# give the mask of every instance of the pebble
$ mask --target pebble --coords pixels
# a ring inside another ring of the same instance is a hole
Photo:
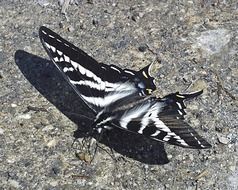
[[[148,48],[144,45],[140,45],[142,46],[139,46],[138,50],[141,52],[145,52],[147,49]]]
[[[168,159],[172,159],[173,156],[170,154],[168,155],[167,156]]]
[[[18,182],[15,180],[9,179],[8,182],[10,186],[16,188],[16,189],[20,189],[20,185],[19,182]]]
[[[236,165],[233,165],[229,166],[229,168],[233,173],[236,169]]]
[[[133,14],[131,18],[132,20],[136,22],[136,21],[138,17],[138,15],[137,14]]]
[[[49,148],[54,147],[56,146],[57,142],[55,139],[52,140],[47,143],[47,145]]]
[[[42,130],[43,131],[47,131],[45,132],[53,130],[55,128],[51,125],[49,125],[45,126]]]
[[[194,159],[194,158],[193,154],[189,154],[189,156],[188,154],[189,160],[193,161]]]
[[[94,19],[93,18],[92,23],[95,27],[96,26],[99,24],[98,20]]]
[[[18,115],[17,118],[18,119],[23,119],[27,120],[31,119],[31,115],[27,113],[27,114]]]
[[[88,163],[91,162],[92,159],[90,155],[89,154],[85,154],[85,159],[84,157],[85,161],[86,162]]]
[[[144,15],[144,13],[140,12],[138,14],[141,19]]]
[[[60,6],[62,6],[64,2],[64,0],[58,0]]]
[[[225,145],[229,143],[229,139],[226,138],[226,137],[219,135],[218,136],[218,140],[221,144],[225,144]]]
[[[16,106],[17,108],[17,104],[13,103],[12,102],[11,107],[15,108]]]
[[[0,135],[3,135],[4,133],[4,131],[1,127],[0,129]]]
[[[148,165],[144,165],[144,167],[146,170],[150,167]]]
[[[90,163],[92,159],[90,155],[86,153],[77,153],[76,156],[77,157],[82,161],[86,161],[84,162]]]
[[[75,30],[73,26],[69,26],[68,29],[69,32],[73,32]]]
[[[89,4],[93,4],[93,0],[87,0],[88,5]]]
[[[54,187],[56,187],[58,185],[58,181],[53,181],[49,183],[51,184],[50,185]]]
[[[39,0],[37,1],[40,6],[45,7],[49,5],[49,1],[47,0]]]
[[[237,77],[238,75],[238,68],[233,68],[231,71],[232,78],[233,77]]]

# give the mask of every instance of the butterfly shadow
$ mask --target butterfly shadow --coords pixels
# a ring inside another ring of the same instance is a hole
[[[87,136],[94,115],[73,90],[69,84],[67,83],[58,70],[50,61],[29,53],[19,49],[15,54],[15,62],[20,70],[28,81],[50,102],[79,127],[74,133],[74,138],[82,138]],[[140,135],[134,134],[124,130],[118,129],[113,129],[104,133],[103,138],[99,141],[119,153],[123,155],[147,164],[152,164],[161,165],[169,162],[164,147],[163,143],[151,140]]]

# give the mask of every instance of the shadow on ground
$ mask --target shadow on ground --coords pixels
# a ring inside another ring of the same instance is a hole
[[[94,118],[94,114],[90,110],[77,95],[73,90],[70,85],[66,82],[60,73],[54,65],[50,61],[28,53],[19,49],[15,54],[15,61],[17,65],[23,74],[30,83],[49,101],[54,105],[65,115],[72,121],[77,124],[78,128],[74,134],[74,138],[85,137],[90,129],[89,127],[91,124],[92,120],[85,118]],[[100,142],[108,146],[113,149],[117,152],[123,155],[134,159],[144,163],[151,164],[158,164],[160,165],[168,163],[168,159],[164,147],[163,143],[157,142],[146,138],[140,135],[136,135],[120,129],[113,129],[113,130],[105,132]],[[87,116],[82,118],[82,115]]]

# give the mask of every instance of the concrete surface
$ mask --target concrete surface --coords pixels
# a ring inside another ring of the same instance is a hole
[[[126,0],[115,1],[87,0],[71,1],[67,8],[65,1],[41,0],[28,1],[4,0],[0,2],[0,102],[0,189],[47,189],[51,190],[66,189],[164,189],[212,190],[234,190],[238,189],[238,152],[237,115],[238,71],[238,4],[235,0],[225,1],[208,0],[191,1]],[[203,88],[205,93],[196,100],[188,103],[188,122],[205,138],[214,146],[208,150],[191,150],[160,143],[118,130],[106,133],[100,143],[92,162],[90,162],[95,146],[95,142],[88,148],[83,140],[87,134],[80,129],[88,130],[88,120],[81,115],[91,117],[85,107],[49,60],[38,38],[38,28],[42,25],[49,27],[91,55],[100,62],[133,69],[139,69],[155,60],[162,60],[154,65],[153,73],[157,80],[158,90],[155,95],[160,96],[176,91],[187,92]],[[75,137],[80,137],[72,146]],[[63,5],[65,14],[60,13]],[[79,130],[75,132],[79,125]]]

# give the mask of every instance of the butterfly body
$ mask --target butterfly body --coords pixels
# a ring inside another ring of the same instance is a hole
[[[91,127],[99,132],[103,129],[111,129],[115,127],[134,133],[146,136],[151,139],[189,148],[199,148],[197,149],[209,148],[211,145],[198,135],[196,131],[189,126],[183,119],[186,114],[184,101],[197,97],[202,91],[195,92],[190,94],[185,94],[173,93],[161,98],[151,96],[151,92],[156,89],[154,78],[150,75],[151,64],[138,71],[127,69],[122,69],[114,65],[108,65],[99,63],[84,52],[49,29],[45,27],[41,27],[39,31],[41,41],[50,58],[61,72],[65,78],[79,96],[94,113],[95,115],[94,121]]]

